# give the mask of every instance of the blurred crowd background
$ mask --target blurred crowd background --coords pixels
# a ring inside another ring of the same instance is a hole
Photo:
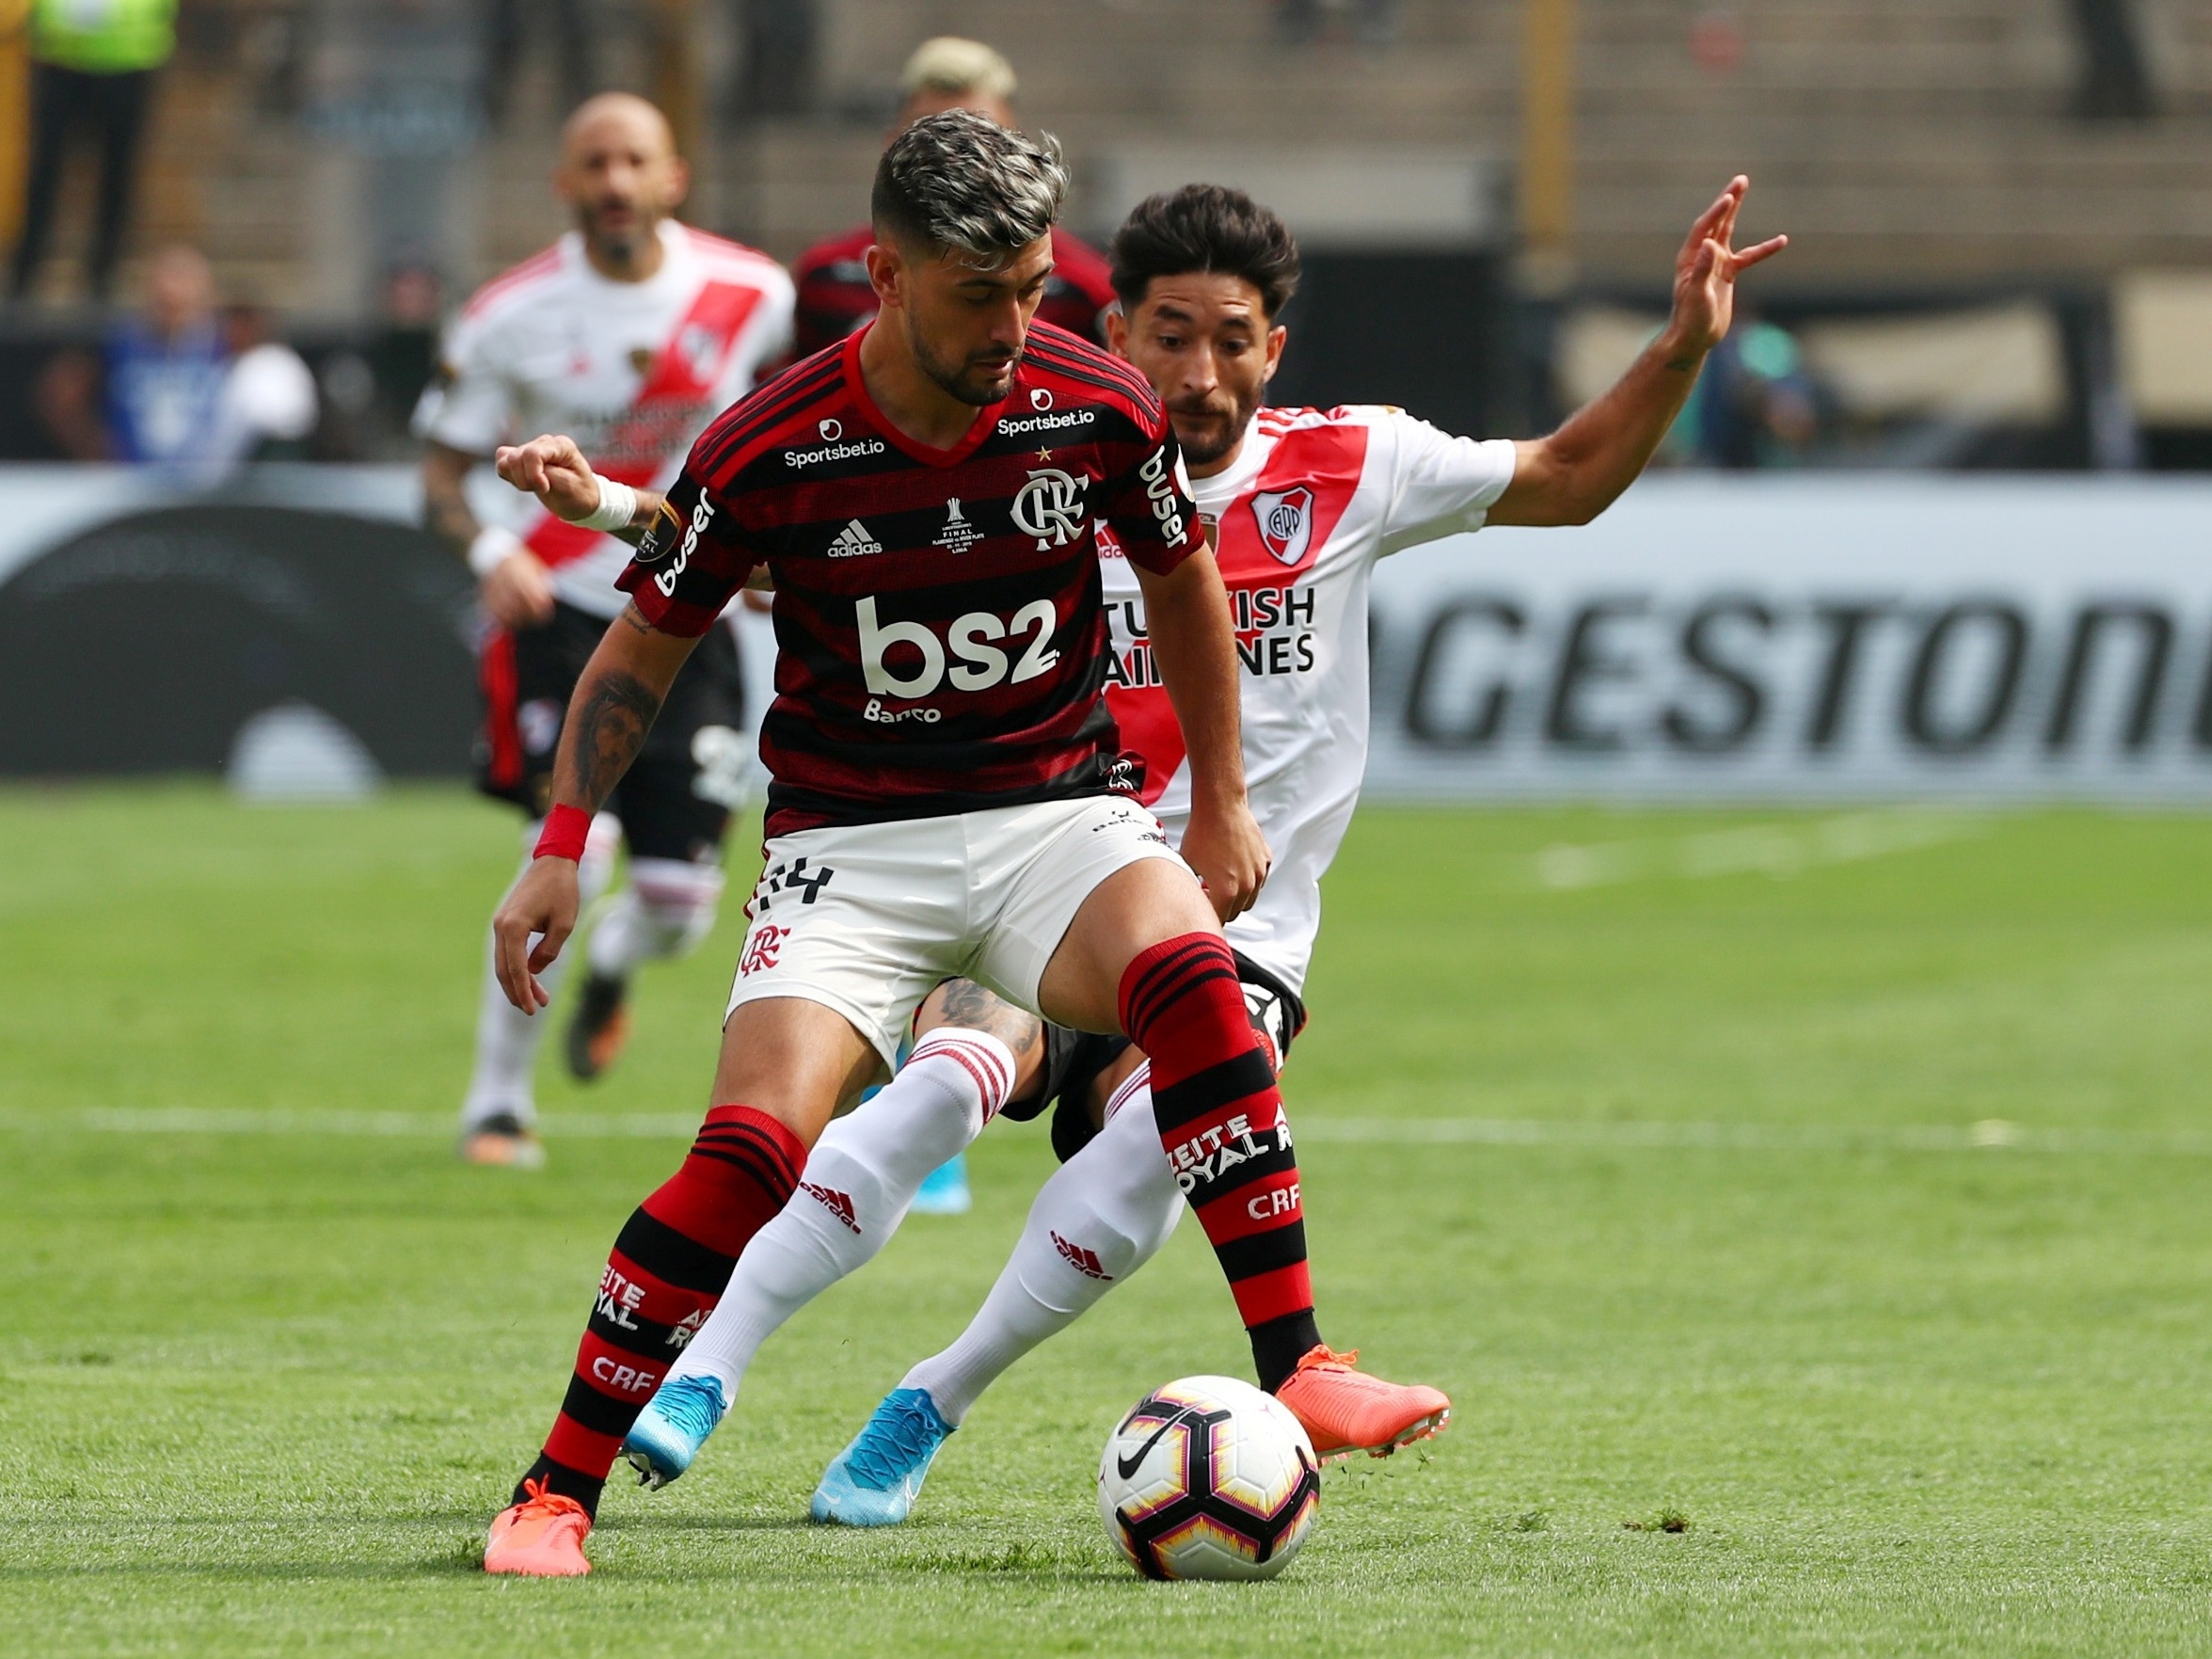
[[[482,281],[565,228],[546,181],[561,116],[592,90],[627,87],[669,109],[698,178],[687,217],[786,258],[858,219],[905,57],[925,37],[954,32],[996,43],[1016,66],[1020,120],[1062,136],[1079,169],[1074,228],[1099,237],[1144,193],[1197,177],[1242,184],[1286,214],[1310,255],[1280,401],[1389,400],[1461,431],[1529,433],[1609,381],[1656,326],[1682,228],[1733,171],[1755,179],[1748,231],[1793,235],[1669,443],[1671,464],[1722,468],[2212,469],[2212,0],[0,0],[0,460],[145,460],[217,471],[244,457],[397,460],[443,317]]]

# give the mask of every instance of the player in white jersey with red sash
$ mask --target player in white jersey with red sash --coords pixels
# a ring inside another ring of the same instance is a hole
[[[553,431],[573,437],[601,476],[636,487],[667,487],[699,432],[789,349],[794,292],[785,271],[766,256],[675,220],[687,178],[664,119],[645,101],[618,93],[588,102],[567,123],[556,181],[580,228],[481,289],[448,329],[438,379],[424,396],[415,425],[428,443],[424,490],[433,526],[466,552],[495,629],[480,656],[487,715],[479,753],[480,786],[528,813],[527,848],[546,809],[556,743],[576,678],[627,597],[614,584],[630,559],[629,546],[603,531],[564,522],[535,504],[519,526],[481,525],[463,493],[469,471],[517,436]],[[747,753],[734,634],[721,629],[686,667],[649,749],[596,824],[582,879],[595,897],[607,885],[617,842],[629,841],[630,880],[599,922],[587,953],[587,981],[568,1029],[568,1064],[580,1077],[597,1076],[622,1044],[628,980],[642,961],[687,951],[711,930],[722,887],[721,848],[730,811],[740,804]],[[475,1068],[463,1108],[463,1154],[481,1163],[537,1162],[532,1077],[542,1023],[524,1016],[501,996],[487,965],[479,1013]]]
[[[1735,274],[1780,250],[1781,238],[1736,253],[1729,246],[1746,182],[1739,178],[1694,226],[1678,264],[1674,321],[1615,388],[1539,442],[1460,439],[1394,408],[1259,409],[1286,336],[1275,320],[1297,282],[1297,248],[1279,218],[1234,191],[1198,185],[1142,203],[1114,241],[1115,283],[1126,313],[1109,318],[1110,341],[1159,390],[1186,458],[1235,616],[1247,790],[1275,861],[1254,904],[1226,924],[1253,1022],[1280,1061],[1304,1019],[1300,997],[1320,919],[1319,883],[1349,823],[1365,765],[1369,710],[1367,598],[1375,561],[1402,548],[1493,524],[1583,524],[1633,482],[1682,405],[1707,351],[1727,331]],[[1236,1145],[1180,1149],[1175,1170],[1161,1165],[1144,1058],[1121,1040],[1054,1032],[1035,1045],[1034,1020],[957,981],[934,996],[918,1023],[933,1048],[966,1029],[991,1033],[1026,1059],[1011,1092],[946,1061],[917,1064],[820,1138],[790,1205],[752,1239],[723,1298],[625,1441],[625,1453],[653,1485],[679,1476],[726,1409],[758,1345],[803,1303],[881,1249],[926,1172],[995,1112],[1029,1116],[1057,1096],[1054,1144],[1065,1162],[1038,1196],[1016,1251],[974,1322],[949,1348],[915,1367],[826,1473],[812,1504],[816,1519],[868,1526],[903,1521],[938,1448],[989,1382],[1149,1259],[1175,1227],[1193,1180],[1215,1179]],[[1153,665],[1137,580],[1102,535],[1102,582],[1117,662],[1106,695],[1126,745],[1143,760],[1142,796],[1174,840],[1190,810],[1181,733]],[[1382,1384],[1320,1347],[1274,1393],[1299,1416],[1322,1456],[1387,1451],[1441,1428],[1449,1404],[1437,1391]]]

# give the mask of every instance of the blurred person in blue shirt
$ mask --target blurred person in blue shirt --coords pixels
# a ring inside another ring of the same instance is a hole
[[[1737,470],[1788,467],[1801,463],[1818,434],[1818,395],[1798,343],[1786,328],[1758,319],[1743,322],[1711,354],[1706,369],[1670,435],[1669,448],[1693,464]]]
[[[309,368],[291,348],[270,338],[266,315],[257,307],[241,306],[218,319],[211,273],[204,258],[187,247],[164,247],[148,264],[144,314],[118,322],[99,357],[74,348],[56,355],[43,371],[36,394],[39,410],[59,448],[72,458],[157,465],[172,470],[185,482],[211,485],[241,461],[297,455],[319,419],[317,390]]]
[[[215,428],[231,356],[216,318],[213,277],[204,256],[184,246],[161,248],[148,263],[143,316],[121,319],[111,333],[105,349],[104,403],[109,458],[129,462],[188,465],[203,461]]]

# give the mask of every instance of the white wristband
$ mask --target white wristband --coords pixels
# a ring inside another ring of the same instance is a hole
[[[511,556],[523,550],[523,543],[514,532],[503,527],[486,526],[473,538],[467,552],[467,563],[471,572],[480,579],[486,578]]]
[[[599,502],[592,513],[576,522],[581,528],[610,533],[629,527],[634,517],[638,499],[637,492],[630,487],[610,479],[599,478]]]

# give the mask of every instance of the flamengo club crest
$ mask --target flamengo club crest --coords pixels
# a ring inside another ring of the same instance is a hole
[[[1285,566],[1296,566],[1304,558],[1311,538],[1313,495],[1310,487],[1301,485],[1289,490],[1255,493],[1251,504],[1261,540],[1272,555]]]
[[[1079,480],[1063,470],[1047,468],[1028,471],[1026,482],[1014,498],[1011,508],[1012,520],[1020,531],[1037,538],[1037,550],[1065,545],[1079,535],[1085,509],[1083,491],[1087,480]]]

